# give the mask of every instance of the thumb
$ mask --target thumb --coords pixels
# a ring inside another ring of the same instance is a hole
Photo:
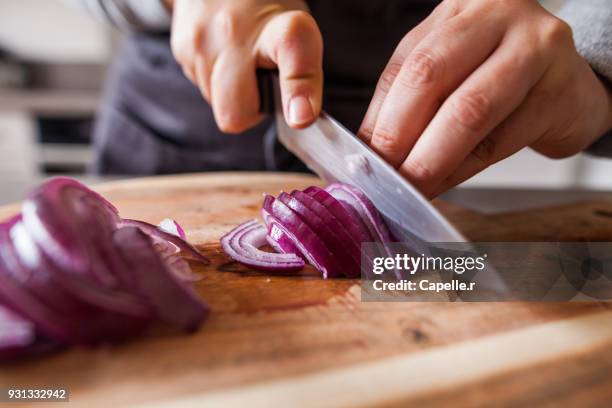
[[[323,43],[317,24],[311,15],[304,11],[290,11],[275,16],[266,24],[259,38],[259,65],[266,68],[278,67],[284,116],[287,122],[292,128],[302,128],[311,124],[320,115],[322,100],[323,74],[322,67]]]

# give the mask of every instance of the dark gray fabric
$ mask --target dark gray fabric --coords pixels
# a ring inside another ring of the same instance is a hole
[[[102,108],[97,119],[94,133],[96,153],[93,172],[109,174],[154,174],[201,171],[238,170],[279,170],[304,171],[304,166],[276,142],[268,120],[241,135],[224,135],[216,126],[210,109],[197,90],[184,76],[171,54],[168,35],[149,35],[134,33],[129,36],[111,72]],[[325,43],[324,71],[325,75],[324,108],[352,130],[357,130],[373,93],[379,75],[400,39],[413,27],[429,14],[438,1],[428,0],[378,0],[366,2],[357,2],[350,0],[314,0],[309,2],[313,14],[319,23]]]

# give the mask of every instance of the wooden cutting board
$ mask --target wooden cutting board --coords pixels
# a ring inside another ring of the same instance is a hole
[[[404,406],[411,403],[428,406],[531,405],[539,404],[602,405],[612,400],[612,309],[604,303],[361,303],[358,281],[342,279],[322,281],[311,267],[298,276],[278,276],[253,271],[231,262],[220,250],[218,238],[239,223],[257,216],[264,191],[272,194],[321,183],[313,177],[300,175],[245,173],[229,173],[136,179],[100,185],[96,189],[117,205],[122,215],[155,223],[170,216],[185,227],[189,240],[213,260],[210,266],[194,268],[203,278],[196,287],[212,308],[213,314],[197,334],[142,338],[117,347],[71,350],[40,359],[13,363],[0,367],[0,386],[64,386],[70,389],[71,406],[104,407],[121,405],[198,406]],[[612,202],[593,202],[518,213],[486,216],[444,203],[436,204],[471,240],[612,240]],[[19,209],[17,205],[0,208],[0,218],[5,218]]]

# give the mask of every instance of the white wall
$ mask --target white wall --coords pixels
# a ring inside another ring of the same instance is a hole
[[[584,154],[561,160],[552,160],[538,154],[529,149],[525,149],[513,156],[491,167],[462,185],[467,186],[496,187],[569,188],[567,187],[612,190],[612,160],[597,158]]]
[[[84,11],[65,1],[59,0],[0,0],[0,45],[26,58],[38,61],[61,62],[103,62],[108,59],[111,51],[111,45],[108,27],[94,20]]]

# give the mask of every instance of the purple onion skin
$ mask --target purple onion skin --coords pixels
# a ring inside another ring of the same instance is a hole
[[[198,327],[208,314],[208,308],[197,296],[193,288],[173,277],[173,263],[163,261],[153,245],[151,239],[175,246],[199,261],[209,261],[192,247],[180,238],[145,223],[138,224],[150,237],[133,226],[125,231],[117,229],[124,224],[114,206],[97,194],[74,180],[60,177],[45,184],[33,192],[24,203],[23,213],[0,226],[0,307],[4,307],[32,323],[35,333],[33,345],[17,349],[9,344],[0,345],[0,358],[13,357],[34,351],[48,350],[67,345],[95,345],[103,343],[116,343],[141,334],[158,321],[163,320],[185,330],[191,331]]]
[[[172,243],[177,248],[177,252],[180,251],[185,258],[202,263],[202,264],[206,265],[210,264],[210,260],[203,255],[193,246],[179,237],[164,231],[158,227],[149,223],[143,221],[128,219],[122,219],[117,226],[122,227],[137,227],[147,235],[152,238],[154,242],[159,241]]]
[[[335,183],[328,186],[326,190],[343,204],[347,207],[351,208],[356,215],[366,226],[373,238],[373,242],[377,242],[382,244],[381,256],[392,257],[395,255],[393,250],[387,244],[395,241],[391,234],[382,217],[373,204],[362,191],[355,187],[347,184]],[[403,279],[401,271],[396,269],[395,274],[398,279]]]
[[[380,214],[373,204],[362,191],[350,185],[337,183],[335,183],[328,186],[326,189],[330,194],[340,200],[342,200],[342,195],[337,193],[344,193],[352,196],[354,202],[346,202],[351,205],[359,212],[360,216],[370,221],[377,235],[377,241],[384,243],[393,242],[392,237]]]
[[[224,251],[235,260],[254,269],[285,273],[300,270],[304,267],[305,263],[301,257],[293,253],[273,253],[261,251],[259,248],[266,245],[267,229],[259,223],[254,219],[241,224],[220,238]]]
[[[202,302],[193,288],[177,279],[165,266],[154,249],[151,239],[137,227],[125,227],[116,231],[113,237],[115,245],[137,281],[137,290],[154,308],[158,317],[162,320],[186,331],[195,331],[207,317],[210,311],[207,305]]]
[[[268,200],[263,202],[265,206],[264,210],[269,213],[273,220],[285,227],[290,234],[289,236],[294,239],[295,246],[301,249],[302,255],[322,273],[324,278],[332,278],[342,276],[341,269],[332,254],[321,240],[312,230],[309,226],[302,222],[298,215],[283,203],[279,200]]]
[[[115,207],[99,195],[75,180],[62,177],[51,180],[32,192],[22,206],[23,221],[31,235],[45,253],[61,267],[78,272],[84,272],[91,268],[90,249],[85,235],[94,234],[104,230],[111,232],[114,228],[114,224],[119,218]],[[100,276],[99,279],[109,279],[109,277]]]
[[[84,301],[84,284],[83,277],[67,275],[42,256],[38,265],[28,266],[21,260],[9,238],[8,229],[0,232],[0,244],[3,268],[0,270],[2,286],[0,302],[17,313],[35,323],[37,330],[46,336],[67,345],[91,345],[99,343],[101,339],[105,341],[116,342],[141,333],[144,328],[145,318],[113,312],[93,306],[90,302]],[[95,294],[96,286],[92,286],[88,293],[99,298],[105,296],[103,287],[99,287],[99,292]],[[76,290],[79,296],[74,296]],[[10,276],[7,270],[12,271]]]
[[[348,209],[339,201],[325,190],[319,187],[312,186],[304,190],[304,193],[312,197],[327,208],[333,216],[337,218],[349,231],[349,232],[359,243],[366,242],[373,242],[374,240],[365,225],[357,215]]]
[[[276,198],[282,202],[299,216],[302,222],[306,223],[319,237],[323,241],[334,257],[343,266],[342,270],[344,276],[350,277],[359,275],[359,263],[352,257],[355,255],[349,252],[351,248],[346,243],[339,240],[339,235],[337,231],[332,231],[323,218],[316,212],[308,207],[302,202],[296,198],[286,193],[282,193]]]
[[[270,246],[272,246],[276,251],[280,253],[284,253],[295,254],[303,258],[300,250],[295,245],[293,241],[289,236],[287,232],[281,225],[274,221],[269,223],[268,228],[267,240]]]
[[[337,239],[345,246],[358,268],[361,262],[360,252],[361,244],[350,234],[350,230],[344,225],[330,212],[328,208],[323,205],[307,194],[301,191],[295,190],[290,194],[296,199],[317,213],[329,227],[330,230],[335,232]]]
[[[0,306],[0,361],[9,361],[21,358],[39,356],[58,349],[56,345],[48,340],[37,335],[33,324],[28,320],[16,314],[11,310],[5,307]]]

